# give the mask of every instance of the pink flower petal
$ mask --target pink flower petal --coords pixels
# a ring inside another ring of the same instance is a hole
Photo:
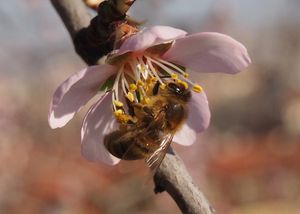
[[[173,141],[181,145],[185,146],[189,146],[193,144],[196,140],[197,136],[197,133],[191,128],[186,124],[184,124],[182,128],[176,133],[173,139]]]
[[[192,98],[189,104],[188,105],[188,117],[186,123],[182,128],[174,137],[174,141],[179,144],[189,146],[187,145],[191,145],[196,141],[197,135],[197,134],[205,130],[209,126],[210,118],[210,111],[206,95],[203,90],[201,93],[198,93],[192,92]]]
[[[251,62],[246,49],[242,44],[230,37],[226,35],[217,33],[198,33],[182,38],[178,39],[172,47],[163,56],[163,58],[174,63],[184,66],[189,69],[194,71],[205,72],[221,72],[233,74],[238,72],[246,68]]]
[[[117,123],[112,113],[112,108],[111,104],[112,102],[111,93],[106,93],[99,101],[90,108],[84,119],[81,131],[81,153],[87,160],[92,161],[101,161],[107,164],[112,165],[117,164],[120,160],[109,153],[106,149],[103,142],[104,136],[108,134],[117,128]]]
[[[108,65],[101,65],[97,66],[92,66],[85,69],[73,75],[65,81],[58,87],[53,96],[52,102],[49,110],[48,121],[51,128],[58,128],[64,126],[67,122],[71,120],[77,111],[89,101],[100,89],[102,83],[111,75],[116,72],[116,68],[112,66]]]
[[[187,34],[185,31],[167,26],[154,26],[154,27],[143,29],[145,30],[141,31],[135,35],[132,36],[125,40],[118,52],[117,55],[119,55],[123,54],[127,52],[135,52],[142,51],[146,49],[151,46],[157,45],[163,43],[185,36]]]

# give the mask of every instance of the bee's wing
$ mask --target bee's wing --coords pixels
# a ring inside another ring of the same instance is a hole
[[[159,148],[153,153],[148,157],[146,158],[146,162],[150,169],[155,173],[156,171],[159,167],[162,162],[173,139],[174,134],[170,134],[164,135],[164,137],[159,140],[161,142]]]

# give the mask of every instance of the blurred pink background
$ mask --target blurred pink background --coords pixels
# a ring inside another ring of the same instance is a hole
[[[253,63],[247,71],[234,76],[222,74],[202,74],[197,81],[203,86],[208,96],[212,113],[211,127],[200,136],[198,143],[190,147],[175,147],[196,182],[219,213],[248,214],[300,214],[300,41],[300,1],[268,0],[246,0],[242,1],[232,0],[166,0],[152,1],[137,1],[131,11],[131,15],[140,20],[145,20],[147,26],[158,24],[181,28],[191,33],[201,31],[215,31],[228,34],[243,43],[248,49]],[[47,113],[52,94],[58,85],[71,74],[86,66],[75,53],[69,36],[61,21],[49,1],[27,0],[19,1],[0,1],[0,98],[0,213],[108,213],[180,213],[176,205],[166,193],[154,195],[152,182],[147,182],[148,171],[142,162],[125,162],[116,167],[110,167],[100,163],[89,163],[80,156],[80,124],[86,108],[69,124],[63,129],[51,130],[47,123]]]

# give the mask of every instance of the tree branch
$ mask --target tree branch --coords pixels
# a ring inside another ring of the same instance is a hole
[[[177,204],[180,209],[183,213],[192,214],[211,214],[215,212],[203,194],[193,181],[192,177],[190,176],[185,167],[182,160],[179,157],[171,148],[168,153],[165,157],[163,161],[158,170],[154,176],[155,189],[155,193],[159,193],[165,191],[167,191]]]
[[[78,32],[89,25],[91,19],[91,15],[88,13],[86,8],[82,0],[51,0],[52,4],[60,16],[68,31],[73,41]]]
[[[122,24],[128,23],[126,13],[135,0],[110,0],[101,2],[97,11],[98,15],[91,19],[84,4],[83,4],[82,0],[50,0],[59,14],[69,32],[74,44],[75,49],[78,55],[89,65],[93,65],[98,63],[98,61],[101,57],[106,55],[114,49],[115,41],[120,41],[126,32],[123,33]]]
[[[111,11],[107,13],[111,8],[102,12],[98,10],[98,16],[94,18],[90,21],[91,18],[81,0],[51,0],[51,1],[61,18],[70,34],[77,52],[85,61],[88,64],[95,64],[100,57],[113,50],[112,42],[115,42],[110,39],[110,35],[114,30],[109,23],[124,19],[127,11],[135,0],[110,0],[102,2],[104,4],[109,7],[112,4],[117,4],[116,11]],[[167,191],[175,201],[183,213],[200,214],[210,214],[214,212],[206,199],[199,189],[195,184],[186,169],[181,159],[172,151],[168,154],[167,154],[158,170],[154,176],[155,189],[155,193]],[[93,46],[97,40],[98,46]]]

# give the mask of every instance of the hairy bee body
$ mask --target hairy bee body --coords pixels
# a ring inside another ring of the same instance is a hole
[[[162,89],[150,96],[148,103],[144,105],[140,104],[133,104],[132,106],[136,122],[132,124],[122,125],[120,129],[109,134],[104,138],[104,143],[109,152],[120,159],[130,160],[156,158],[153,156],[160,156],[163,158],[172,140],[174,135],[180,128],[184,122],[187,116],[187,104],[191,97],[190,92],[181,84],[173,82],[169,82],[164,90]],[[161,161],[163,159],[159,158],[157,159]]]
[[[159,131],[156,129],[149,129],[145,134],[145,129],[137,130],[136,127],[128,130],[118,130],[111,133],[105,137],[105,143],[106,147],[110,153],[117,157],[121,159],[128,160],[132,160],[143,159],[145,158],[159,148],[159,143],[155,140],[159,138]]]

